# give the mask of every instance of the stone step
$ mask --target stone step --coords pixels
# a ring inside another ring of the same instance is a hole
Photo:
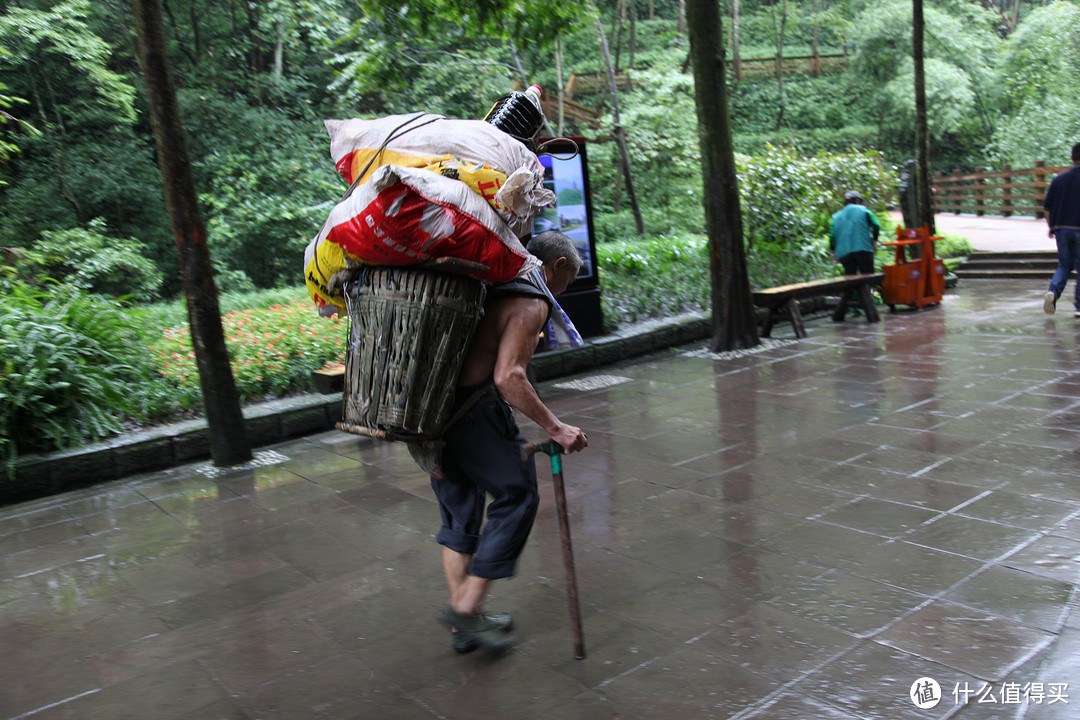
[[[995,259],[981,259],[977,260],[970,260],[959,266],[964,269],[979,270],[1003,270],[1007,269],[1028,270],[1048,270],[1053,273],[1057,266],[1056,259],[1009,260]]]
[[[1047,259],[1056,262],[1057,256],[1056,251],[982,251],[973,253],[968,256],[968,261],[985,260],[1024,260]]]
[[[1057,254],[1053,251],[1016,251],[1014,252],[977,252],[968,256],[967,260],[956,269],[955,273],[958,278],[1049,279],[1057,268]]]
[[[955,275],[961,279],[989,278],[1010,279],[1049,279],[1053,276],[1054,268],[1048,270],[1032,269],[974,269],[962,267],[955,270]]]

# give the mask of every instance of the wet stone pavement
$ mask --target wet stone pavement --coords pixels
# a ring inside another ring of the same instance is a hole
[[[538,457],[543,503],[517,578],[495,583],[488,608],[514,613],[518,645],[508,656],[456,655],[434,616],[446,599],[435,534],[439,517],[427,481],[401,447],[333,432],[274,446],[263,467],[215,476],[204,466],[186,466],[0,510],[0,718],[108,720],[368,718],[751,719],[1080,718],[1080,408],[1079,319],[1041,315],[1041,288],[1021,281],[964,281],[937,309],[887,314],[881,323],[809,321],[809,338],[793,342],[788,325],[777,328],[777,344],[740,358],[710,359],[695,345],[542,385],[555,412],[589,432],[590,449],[564,460],[588,658],[574,660],[548,462]]]

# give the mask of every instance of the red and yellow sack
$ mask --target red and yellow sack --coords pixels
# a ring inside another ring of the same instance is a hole
[[[543,189],[544,169],[535,155],[519,141],[484,121],[452,119],[424,112],[371,119],[324,120],[331,142],[331,155],[337,170],[348,183],[366,183],[379,167],[390,165],[413,168],[425,168],[459,180],[483,197],[519,237],[530,231],[532,217],[555,199]],[[529,181],[516,183],[512,198],[501,197],[500,192],[514,174]]]
[[[506,282],[539,266],[539,261],[527,252],[518,238],[481,195],[474,192],[464,183],[425,169],[382,166],[368,180],[335,206],[317,237],[309,244],[305,259],[305,276],[312,298],[320,308],[332,306],[344,309],[344,296],[328,282],[338,271],[349,269],[349,262],[379,265],[409,265],[446,257],[481,263],[487,268],[472,275],[478,279],[493,282]]]

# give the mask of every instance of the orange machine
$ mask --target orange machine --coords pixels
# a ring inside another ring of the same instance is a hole
[[[919,308],[940,303],[944,293],[945,270],[943,261],[934,257],[934,242],[942,237],[930,235],[929,225],[925,225],[921,228],[897,228],[897,241],[883,243],[883,245],[895,248],[895,264],[884,266],[883,300],[894,311],[896,305],[912,305]],[[906,247],[918,245],[921,249],[920,257],[911,260],[907,259]]]

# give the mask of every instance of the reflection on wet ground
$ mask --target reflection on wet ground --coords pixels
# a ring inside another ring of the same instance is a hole
[[[1018,282],[967,281],[935,309],[886,315],[880,324],[810,322],[808,338],[734,360],[686,356],[687,348],[597,371],[628,380],[585,391],[544,386],[545,397],[564,419],[587,429],[592,447],[565,461],[588,658],[573,660],[558,537],[546,463],[540,462],[544,501],[517,579],[494,584],[490,609],[515,613],[519,646],[507,657],[457,656],[433,618],[446,594],[434,535],[439,517],[427,482],[402,448],[333,432],[274,447],[284,462],[211,479],[191,465],[0,510],[0,718],[155,719],[212,718],[584,718],[837,718],[1075,718],[1080,700],[1080,613],[1076,613],[1080,557],[1080,320],[1041,314],[1041,288]]]

